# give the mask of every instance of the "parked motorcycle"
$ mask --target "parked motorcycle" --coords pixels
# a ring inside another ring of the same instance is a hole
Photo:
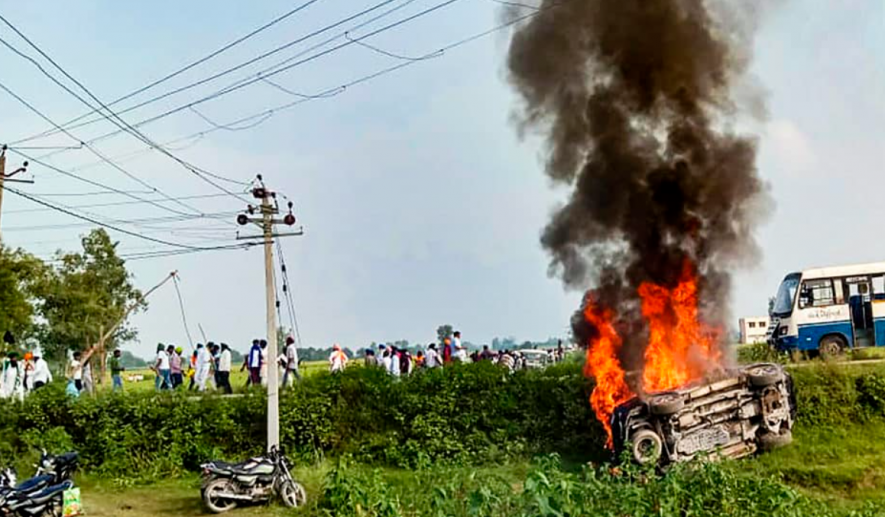
[[[274,446],[266,456],[253,458],[244,462],[233,464],[220,461],[215,461],[201,465],[203,472],[203,480],[201,492],[202,498],[207,508],[214,513],[222,513],[233,509],[240,503],[260,503],[268,501],[276,495],[280,497],[286,506],[294,508],[305,504],[307,497],[304,487],[292,479],[289,460]]]
[[[23,490],[15,489],[8,489],[0,492],[0,515],[7,516],[32,517],[63,517],[63,495],[65,491],[73,487],[73,481],[67,480],[59,484],[37,488],[32,488]],[[21,484],[26,485],[37,478]],[[50,476],[38,476],[43,479]]]
[[[47,475],[51,475],[56,483],[71,479],[79,464],[79,456],[77,452],[69,452],[57,456],[49,454],[45,449],[42,449],[40,460],[37,465],[37,470],[34,476]]]

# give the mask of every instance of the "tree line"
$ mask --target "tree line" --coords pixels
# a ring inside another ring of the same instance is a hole
[[[81,249],[74,252],[57,252],[53,260],[43,261],[21,249],[13,249],[0,245],[0,330],[4,337],[4,351],[40,348],[46,358],[54,362],[63,361],[69,351],[86,349],[98,342],[100,334],[110,329],[123,318],[129,308],[135,306],[133,313],[146,309],[147,305],[142,298],[142,293],[134,286],[132,276],[117,252],[118,243],[113,241],[105,230],[96,228],[81,238]],[[109,351],[138,336],[136,330],[125,320],[110,337],[105,345]]]

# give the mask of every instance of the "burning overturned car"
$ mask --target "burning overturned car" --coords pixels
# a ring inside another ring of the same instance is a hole
[[[781,366],[774,364],[757,364],[727,371],[719,378],[708,382],[692,384],[674,391],[652,394],[645,398],[635,397],[619,405],[612,414],[611,426],[614,451],[619,457],[626,449],[636,463],[665,465],[676,462],[687,461],[702,455],[737,458],[751,454],[759,450],[768,450],[790,444],[796,407],[792,378]]]

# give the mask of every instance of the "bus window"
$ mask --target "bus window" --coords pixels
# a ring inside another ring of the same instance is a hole
[[[872,283],[873,299],[878,300],[885,300],[885,277],[882,276],[872,277]]]
[[[845,304],[845,298],[844,285],[842,279],[833,279],[834,285],[835,304]]]
[[[801,291],[803,295],[800,299],[800,304],[804,307],[825,307],[833,305],[835,301],[832,279],[820,279],[818,280],[809,280],[804,283]]]

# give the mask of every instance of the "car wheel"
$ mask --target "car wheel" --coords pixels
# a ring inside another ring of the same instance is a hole
[[[643,429],[634,434],[631,439],[632,445],[632,452],[634,460],[641,465],[648,465],[657,463],[660,459],[662,454],[662,442],[660,437],[654,431],[647,429]]]
[[[229,480],[223,479],[216,479],[207,484],[203,490],[203,499],[204,503],[209,510],[214,513],[221,513],[229,511],[233,509],[238,505],[235,500],[221,498],[219,495],[229,489],[230,484]]]
[[[768,451],[788,445],[792,442],[792,432],[789,430],[783,430],[780,434],[767,432],[758,436],[758,442],[763,451]]]
[[[819,346],[820,355],[825,359],[832,359],[841,356],[847,347],[844,339],[838,336],[827,336],[820,341]]]
[[[678,412],[684,408],[684,400],[681,394],[673,392],[669,393],[663,393],[652,396],[649,402],[649,407],[652,414],[663,416],[671,415]]]
[[[291,508],[295,508],[304,505],[307,499],[307,495],[303,486],[296,482],[287,480],[280,486],[280,495],[285,505]]]
[[[751,366],[746,371],[748,378],[750,384],[755,387],[766,387],[775,384],[783,379],[783,372],[781,368],[774,364],[765,363]]]

